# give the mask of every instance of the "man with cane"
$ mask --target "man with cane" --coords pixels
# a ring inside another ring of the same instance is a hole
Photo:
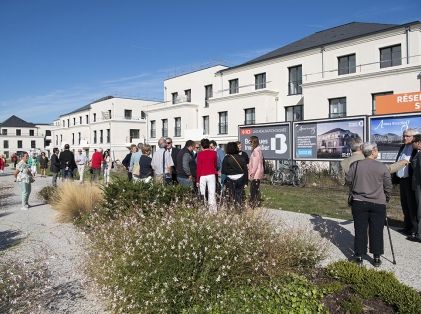
[[[362,149],[365,159],[352,163],[346,178],[346,182],[350,187],[350,194],[352,198],[352,213],[354,220],[355,235],[354,248],[355,262],[361,265],[363,262],[363,257],[367,252],[367,227],[368,229],[370,253],[374,256],[373,265],[378,268],[381,264],[380,256],[384,253],[384,246],[383,231],[386,218],[386,203],[389,201],[392,189],[392,185],[390,173],[387,167],[383,164],[375,160],[378,156],[377,144],[368,142],[363,144]]]

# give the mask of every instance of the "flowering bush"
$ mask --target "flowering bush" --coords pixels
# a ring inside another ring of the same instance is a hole
[[[281,278],[287,273],[304,271],[321,260],[324,253],[319,244],[309,234],[291,230],[287,232],[271,224],[266,217],[252,214],[237,215],[224,212],[213,215],[190,209],[178,208],[175,203],[173,210],[169,213],[163,215],[153,211],[147,217],[133,213],[98,225],[91,231],[92,251],[90,265],[91,272],[104,293],[112,300],[111,305],[114,311],[124,313],[155,312],[181,312],[188,309],[216,304],[237,287],[266,285],[269,281]]]

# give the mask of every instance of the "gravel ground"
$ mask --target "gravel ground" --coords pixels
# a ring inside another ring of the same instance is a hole
[[[51,288],[46,294],[41,305],[40,313],[106,313],[103,303],[88,286],[82,271],[84,248],[84,235],[79,232],[70,224],[56,223],[54,210],[36,197],[37,192],[44,186],[49,185],[51,178],[36,178],[29,202],[33,206],[27,211],[20,210],[20,190],[10,173],[6,175],[0,175],[0,186],[8,185],[13,187],[6,192],[10,195],[6,204],[1,203],[0,218],[0,258],[17,258],[29,261],[41,257],[47,259],[48,269],[51,274]],[[285,225],[310,231],[317,237],[324,239],[328,247],[328,256],[321,265],[326,265],[331,262],[351,257],[354,237],[353,222],[336,219],[284,211],[267,209],[266,214],[272,219],[281,221]],[[397,264],[394,266],[386,227],[384,232],[385,242],[385,253],[382,257],[382,265],[379,269],[391,271],[404,283],[421,291],[421,281],[419,277],[421,269],[421,244],[408,241],[403,235],[391,229],[391,233]],[[371,267],[371,257],[363,261],[366,266]]]
[[[6,192],[11,195],[6,202],[2,201],[0,213],[0,260],[21,260],[24,264],[33,263],[33,259],[40,259],[48,267],[49,279],[49,287],[41,299],[37,313],[106,313],[105,308],[100,300],[90,288],[82,270],[84,249],[84,236],[70,224],[56,223],[55,218],[55,211],[47,204],[37,198],[37,193],[42,187],[51,184],[51,177],[47,178],[35,177],[36,181],[32,186],[32,191],[29,201],[31,208],[26,211],[21,210],[20,197],[20,189],[17,183],[13,183],[13,177],[10,171],[4,175],[0,175],[0,186],[12,186]]]

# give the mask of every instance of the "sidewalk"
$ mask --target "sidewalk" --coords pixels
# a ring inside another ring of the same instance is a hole
[[[72,224],[64,224],[55,222],[55,211],[41,200],[37,198],[38,191],[43,187],[51,184],[51,177],[43,178],[37,176],[32,186],[32,191],[29,199],[30,209],[25,211],[21,210],[20,187],[15,182],[10,169],[7,173],[0,176],[0,186],[12,186],[6,192],[10,195],[9,199],[1,201],[6,204],[0,208],[0,263],[3,259],[10,258],[20,260],[25,264],[30,263],[35,259],[41,258],[48,266],[48,270],[51,275],[50,282],[51,288],[46,292],[41,305],[40,313],[105,313],[104,309],[93,293],[86,288],[86,279],[82,271],[84,248],[83,250],[84,237],[77,231]]]
[[[268,209],[267,214],[273,219],[277,219],[291,227],[299,227],[305,229],[311,230],[318,236],[328,241],[329,251],[327,259],[322,262],[322,267],[332,262],[350,258],[353,254],[354,226],[352,220],[342,220],[338,219],[278,210]],[[390,228],[391,236],[397,264],[393,265],[393,260],[386,226],[384,229],[384,240],[385,254],[381,257],[382,263],[379,269],[393,272],[399,280],[421,292],[421,282],[420,278],[421,268],[421,243],[408,241],[405,236]],[[369,259],[364,261],[364,266],[371,267],[372,254],[369,254]]]

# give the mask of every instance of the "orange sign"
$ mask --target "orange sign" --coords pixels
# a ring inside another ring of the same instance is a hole
[[[416,112],[421,111],[421,91],[419,92],[415,92],[409,93],[388,95],[382,96],[376,96],[376,115],[385,114],[401,113]]]

